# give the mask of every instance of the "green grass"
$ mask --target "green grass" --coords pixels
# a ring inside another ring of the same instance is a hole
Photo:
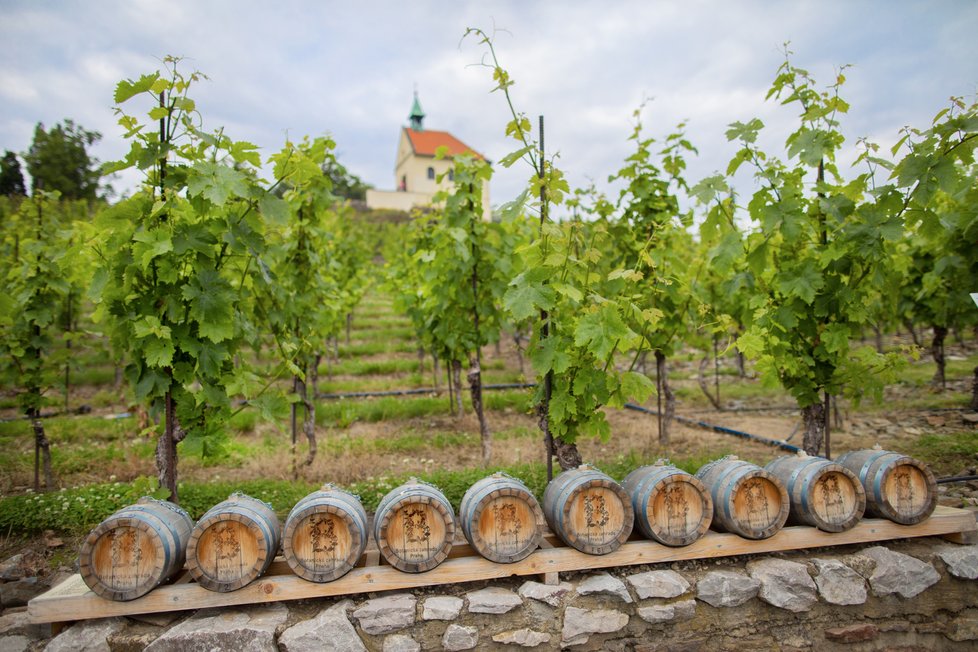
[[[978,430],[972,430],[945,434],[930,434],[922,436],[914,443],[911,454],[929,465],[936,475],[949,475],[959,473],[966,469],[978,466]]]
[[[406,358],[390,358],[382,360],[365,360],[352,359],[342,360],[337,364],[332,365],[332,373],[338,375],[353,375],[357,376],[376,375],[384,375],[413,372],[417,371],[418,363],[416,359]],[[327,379],[327,366],[324,362],[319,369],[320,378]]]
[[[363,377],[341,381],[329,381],[321,378],[319,382],[319,392],[324,393],[369,392],[392,391],[405,389],[426,388],[434,388],[430,365],[425,374],[411,373],[406,375]],[[523,382],[518,372],[505,370],[489,370],[483,374],[483,384],[499,384]],[[444,378],[439,378],[439,387],[444,385]]]
[[[382,339],[382,340],[353,343],[350,345],[341,344],[339,347],[339,353],[341,357],[347,358],[355,356],[363,356],[378,355],[388,353],[416,353],[418,347],[414,340],[407,341],[396,339]]]
[[[381,397],[373,399],[344,399],[319,403],[316,412],[317,424],[346,427],[355,422],[375,422],[393,419],[407,419],[425,416],[450,414],[450,407],[447,395],[436,397],[425,396],[389,397]],[[484,396],[487,409],[498,410],[509,408],[521,410],[529,409],[531,396],[527,391],[513,390],[487,393]],[[468,395],[464,393],[463,400],[467,410],[472,410]]]

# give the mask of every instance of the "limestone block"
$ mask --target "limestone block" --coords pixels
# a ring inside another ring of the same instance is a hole
[[[313,618],[301,622],[285,630],[279,638],[279,644],[283,652],[314,652],[323,649],[323,641],[329,641],[331,650],[339,652],[363,652],[367,650],[346,614],[353,606],[352,600],[344,600],[329,608],[323,610]]]
[[[528,598],[543,602],[551,606],[556,607],[560,606],[563,597],[574,588],[570,583],[563,582],[555,586],[532,581],[527,581],[518,588],[518,594],[524,598]]]
[[[950,574],[958,578],[971,580],[978,579],[978,545],[956,545],[942,548],[937,551],[940,558],[945,564]]]
[[[864,578],[851,568],[838,560],[832,559],[813,559],[812,561],[818,572],[815,582],[821,596],[827,603],[838,605],[854,605],[866,603],[867,592]]]
[[[592,634],[605,633],[612,633],[622,630],[627,624],[630,616],[615,610],[590,610],[568,607],[565,611],[562,632],[561,645],[566,646],[582,644],[587,642]]]
[[[522,599],[510,590],[496,587],[491,587],[467,593],[466,597],[468,601],[470,613],[502,614],[522,605]]]
[[[750,575],[761,583],[759,594],[761,600],[777,607],[797,613],[810,610],[817,601],[816,585],[808,573],[805,565],[795,562],[774,558],[766,558],[749,562],[746,567]]]
[[[577,587],[576,592],[581,595],[598,594],[607,594],[615,596],[627,603],[631,603],[632,599],[625,585],[622,581],[606,572],[603,572],[589,577],[580,583]]]
[[[442,639],[442,645],[444,649],[453,652],[472,649],[477,646],[479,637],[477,628],[452,624],[448,626]]]
[[[433,596],[425,599],[422,609],[422,619],[426,621],[435,620],[453,620],[457,618],[463,606],[463,599],[452,596]]]
[[[690,587],[690,583],[680,574],[671,570],[659,570],[631,575],[626,578],[635,589],[639,599],[656,598],[674,598],[686,593]]]
[[[420,652],[420,644],[408,635],[400,634],[393,634],[385,638],[383,648],[383,652]]]
[[[522,629],[504,632],[497,634],[492,637],[493,641],[501,644],[510,645],[515,645],[523,647],[535,647],[545,643],[549,643],[551,639],[551,634],[536,631],[526,628]]]
[[[740,605],[757,596],[760,586],[759,581],[743,573],[724,570],[718,570],[707,573],[697,584],[697,598],[715,607],[734,607]]]
[[[275,632],[278,627],[284,624],[288,616],[288,608],[280,602],[243,609],[212,609],[202,610],[161,635],[146,648],[146,652],[184,652],[198,649],[234,652],[276,652]]]
[[[873,593],[878,596],[890,595],[895,593],[905,598],[914,597],[940,580],[940,576],[931,565],[908,555],[892,551],[882,546],[876,546],[862,551],[859,555],[871,559],[875,564],[868,578]]]
[[[364,632],[373,635],[385,634],[411,626],[415,623],[417,598],[410,594],[397,594],[395,595],[372,599],[367,601],[352,613],[353,617],[356,618]]]

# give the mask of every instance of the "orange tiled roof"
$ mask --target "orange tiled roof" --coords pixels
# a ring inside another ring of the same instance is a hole
[[[473,149],[446,131],[429,130],[417,131],[410,128],[405,128],[409,142],[415,154],[421,156],[435,156],[436,151],[440,146],[445,146],[450,157],[466,153],[470,153],[480,158],[485,158]]]

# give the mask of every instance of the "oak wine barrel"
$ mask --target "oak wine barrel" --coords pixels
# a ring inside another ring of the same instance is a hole
[[[413,478],[406,483],[394,489],[381,499],[374,517],[374,536],[381,553],[389,564],[405,572],[422,572],[435,567],[447,558],[453,544],[456,528],[455,516],[451,505],[442,492],[432,485]]]
[[[226,500],[214,506],[203,515],[192,532],[187,548],[187,565],[192,576],[199,585],[212,591],[227,592],[242,588],[265,572],[278,552],[281,536],[281,527],[277,516],[269,504],[246,495],[235,492]]]
[[[143,596],[158,585],[171,578],[183,568],[187,543],[194,524],[187,512],[170,502],[143,497],[134,505],[128,506],[114,513],[93,529],[82,544],[79,557],[80,574],[87,586],[95,593],[104,598],[117,601],[127,601]]]
[[[704,465],[695,475],[709,489],[714,507],[713,527],[750,539],[764,539],[773,535],[785,525],[789,511],[789,500],[785,487],[775,476],[756,465],[740,460],[735,456],[727,456]]]
[[[634,513],[631,500],[623,488],[610,477],[588,464],[562,472],[548,484],[544,497],[544,514],[550,529],[568,545],[582,552],[597,555],[607,554],[617,549],[628,539],[634,524]]]
[[[713,517],[713,503],[708,491],[700,480],[680,469],[659,460],[655,465],[641,467],[628,474],[622,483],[622,487],[630,497],[637,525],[644,536],[670,546],[685,546],[695,541],[707,532]]]
[[[328,483],[323,488],[304,497],[291,510],[285,522],[283,533],[283,553],[286,561],[296,575],[310,581],[319,583],[332,581],[342,576],[355,566],[366,546],[368,537],[367,516],[358,498],[352,494]]]
[[[866,514],[887,519],[899,524],[910,525],[920,523],[932,514],[937,504],[936,480],[930,470],[921,462],[911,457],[895,452],[882,450],[878,445],[872,449],[846,452],[836,460],[838,464],[856,475],[864,488],[866,497]]]
[[[785,486],[788,493],[790,505],[789,522],[802,525],[810,525],[827,532],[840,532],[848,530],[857,524],[862,517],[866,506],[866,497],[864,489],[856,476],[845,468],[824,458],[811,456],[802,452],[796,455],[790,455],[779,458],[766,465],[765,469],[780,480]]]
[[[542,511],[536,498],[522,482],[503,473],[496,473],[478,481],[468,489],[460,503],[459,520],[465,538],[476,551],[485,558],[498,563],[511,563],[524,559],[538,547],[543,536],[544,520]]]

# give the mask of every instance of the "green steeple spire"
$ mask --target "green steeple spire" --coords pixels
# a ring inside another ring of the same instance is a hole
[[[409,117],[410,125],[411,128],[416,131],[423,131],[423,120],[425,116],[419,101],[417,92],[415,89],[413,103]]]

